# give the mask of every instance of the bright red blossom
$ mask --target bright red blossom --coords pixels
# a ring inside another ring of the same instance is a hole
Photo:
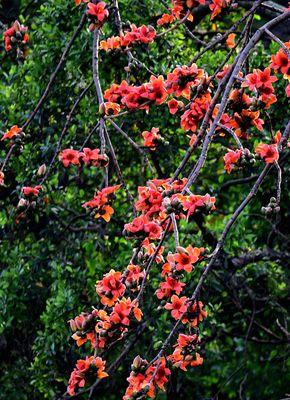
[[[272,144],[270,145],[261,143],[256,147],[255,152],[267,163],[273,163],[279,159],[279,154],[277,144]]]

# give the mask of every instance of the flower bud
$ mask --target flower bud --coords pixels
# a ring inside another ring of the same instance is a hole
[[[43,176],[45,174],[46,170],[47,169],[46,164],[42,164],[38,169],[37,174],[39,176]]]

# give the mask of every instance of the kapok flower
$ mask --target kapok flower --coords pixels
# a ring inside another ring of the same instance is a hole
[[[186,131],[192,131],[194,134],[197,130],[198,124],[204,117],[211,101],[211,97],[210,93],[206,93],[201,96],[197,97],[190,105],[190,107],[181,117],[181,127]]]
[[[2,140],[8,139],[12,139],[18,136],[22,133],[22,128],[18,127],[18,125],[14,125],[5,133],[3,135],[1,139]]]
[[[4,180],[5,176],[3,172],[1,170],[0,173],[0,186],[4,186]]]
[[[5,49],[7,52],[11,50],[13,49],[11,48],[16,48],[17,53],[17,57],[21,59],[26,57],[28,53],[28,47],[27,45],[29,41],[29,36],[27,33],[28,28],[22,25],[16,20],[10,28],[3,32],[4,39]]]
[[[92,357],[88,357],[84,360],[81,359],[77,361],[76,367],[71,374],[67,390],[68,394],[72,396],[76,393],[76,389],[84,387],[86,382],[85,380],[86,376],[86,373],[91,372],[95,374],[98,379],[103,379],[109,375],[104,371],[106,362],[99,357],[90,356]]]
[[[235,47],[235,39],[236,35],[234,33],[230,33],[227,38],[226,43],[227,47],[231,49]]]
[[[186,371],[188,366],[194,366],[201,365],[203,361],[202,357],[196,352],[196,348],[200,341],[198,335],[191,335],[179,334],[177,342],[174,346],[175,348],[173,354],[169,356],[170,361],[172,362],[174,367],[177,367],[185,371]]]
[[[22,188],[22,192],[24,195],[28,197],[29,196],[36,196],[36,198],[39,194],[40,190],[42,190],[42,186],[40,185],[33,187],[24,187]]]
[[[244,152],[240,149],[236,149],[238,150],[230,150],[227,152],[223,158],[224,162],[224,167],[228,174],[229,173],[232,171],[232,170],[234,166],[240,159],[243,153]]]
[[[66,168],[71,165],[80,165],[80,158],[81,154],[76,150],[70,149],[65,149],[60,153],[59,158],[60,160]]]
[[[233,0],[212,0],[212,2],[209,6],[209,7],[212,11],[211,16],[211,20],[215,18],[217,15],[221,13],[222,9],[227,7],[231,2]]]
[[[191,272],[193,268],[193,264],[197,262],[201,258],[201,254],[204,252],[204,248],[198,248],[194,247],[194,249],[191,245],[186,248],[187,249],[180,247],[178,249],[178,253],[172,255],[172,258],[176,264],[176,269],[179,270],[183,270],[187,272]]]
[[[152,127],[151,131],[146,131],[142,132],[142,136],[144,139],[144,145],[145,147],[149,147],[151,150],[155,150],[156,148],[156,146],[161,139],[161,135],[157,132],[159,132],[159,128]]]
[[[102,26],[105,21],[108,17],[109,16],[109,12],[107,8],[106,9],[107,6],[105,2],[101,1],[96,4],[89,2],[87,5],[87,15],[91,18],[92,22],[90,26],[90,30],[93,30]]]
[[[259,69],[254,69],[253,73],[249,74],[245,76],[246,81],[242,83],[242,87],[248,87],[252,91],[255,89],[262,91],[266,88],[272,87],[272,83],[277,81],[277,77],[273,76],[271,76],[271,69],[268,67],[263,70],[263,71]]]
[[[198,323],[203,321],[203,319],[207,317],[207,313],[203,308],[203,303],[200,301],[196,302],[196,300],[189,308],[188,306],[187,312],[182,321],[183,324],[189,323],[191,327],[194,327],[198,325]]]
[[[105,115],[109,116],[112,115],[118,115],[120,112],[121,108],[119,104],[118,103],[110,102],[104,102],[100,107],[100,111],[104,111]]]
[[[285,75],[286,77],[290,75],[290,59],[285,52],[283,48],[281,48],[278,52],[277,54],[271,56],[271,62],[270,67],[274,69],[277,72],[279,72]],[[290,42],[285,42],[287,43],[284,43],[287,48],[290,49]]]
[[[255,151],[265,162],[270,164],[273,163],[279,159],[279,154],[277,144],[272,144],[270,145],[261,143],[256,147]]]
[[[184,108],[184,103],[173,98],[166,104],[168,105],[170,114],[174,115],[180,110],[183,108]]]
[[[96,283],[96,291],[101,298],[101,303],[110,307],[114,305],[117,300],[122,297],[125,291],[125,286],[121,280],[122,277],[121,272],[111,269],[108,273],[104,275],[103,279]]]
[[[129,326],[131,318],[134,317],[137,321],[141,321],[142,315],[143,315],[141,310],[139,309],[137,304],[129,298],[127,299],[124,298],[117,303],[116,303],[110,316],[110,321],[114,324]]]
[[[181,282],[169,276],[166,278],[165,282],[161,282],[159,286],[159,289],[157,289],[156,294],[157,298],[161,300],[165,297],[168,298],[175,294],[179,295],[181,292],[184,285],[186,284]]]
[[[170,23],[174,22],[175,18],[172,14],[163,14],[162,17],[157,20],[157,25],[161,26],[170,24]]]
[[[124,272],[126,286],[133,292],[139,289],[139,285],[140,281],[144,278],[145,274],[145,273],[141,268],[140,266],[132,264],[129,264],[126,269],[125,274]]]
[[[171,298],[170,303],[168,303],[165,305],[165,309],[170,310],[171,310],[171,314],[174,319],[177,320],[186,312],[187,308],[186,302],[188,301],[188,298],[185,296],[180,297],[180,299],[177,295],[173,295]]]

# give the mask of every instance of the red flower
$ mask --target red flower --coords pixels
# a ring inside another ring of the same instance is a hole
[[[203,319],[207,317],[207,313],[203,308],[203,303],[200,301],[196,302],[194,302],[187,310],[186,316],[182,319],[182,323],[184,324],[189,323],[191,327],[194,327],[198,325],[198,323],[203,321]]]
[[[89,2],[87,6],[87,15],[94,18],[95,19],[100,22],[103,23],[105,19],[109,16],[109,13],[107,9],[106,8],[106,3],[101,1],[96,4]]]
[[[209,8],[212,10],[211,19],[215,19],[214,18],[223,10],[221,9],[226,7],[230,4],[232,0],[212,0],[212,4],[209,5]]]
[[[172,72],[168,73],[166,81],[166,87],[169,93],[174,93],[176,97],[182,96],[189,99],[191,95],[191,88],[200,84],[203,79],[203,82],[205,78],[205,74],[203,69],[199,69],[195,63],[190,66],[183,66],[175,68]]]
[[[177,101],[176,99],[172,99],[167,103],[168,105],[170,114],[176,114],[180,109],[184,108],[184,103],[181,101]]]
[[[240,149],[236,150],[229,150],[223,158],[224,162],[224,166],[225,170],[229,173],[231,172],[234,166],[239,160],[242,155],[243,151]]]
[[[39,194],[40,190],[42,190],[42,186],[38,185],[39,186],[31,187],[23,187],[22,189],[22,193],[26,196],[36,196],[36,198]]]
[[[204,117],[209,106],[211,99],[210,93],[208,93],[196,98],[191,104],[189,110],[185,111],[185,112],[181,117],[181,127],[186,131],[191,131],[195,133],[197,130],[198,124]]]
[[[185,287],[185,283],[182,283],[177,280],[173,278],[168,276],[167,278],[166,276],[166,281],[160,283],[159,288],[156,292],[156,294],[157,298],[161,300],[165,297],[171,297],[175,292],[178,296],[181,292],[184,285]]]
[[[227,47],[231,49],[235,47],[235,36],[237,36],[233,33],[230,33],[227,38],[226,43]]]
[[[106,362],[99,357],[90,356],[92,357],[88,357],[84,360],[81,359],[77,361],[76,367],[71,374],[67,390],[68,394],[72,396],[75,395],[75,391],[77,388],[81,388],[85,386],[85,374],[91,369],[96,375],[98,379],[103,379],[109,375],[104,371]]]
[[[246,75],[245,80],[246,78],[246,81],[242,83],[242,87],[249,87],[250,91],[254,91],[254,89],[257,89],[262,92],[264,88],[265,89],[268,88],[272,88],[272,83],[278,80],[275,76],[271,76],[271,70],[269,67],[264,69],[264,71],[263,71],[259,69],[254,69],[254,73]]]
[[[165,309],[169,310],[173,310],[171,312],[172,317],[177,320],[186,312],[187,308],[186,304],[187,300],[188,300],[186,296],[182,296],[180,299],[177,295],[173,295],[171,298],[171,303],[167,303],[165,306]]]
[[[162,26],[162,25],[166,25],[172,23],[175,19],[175,17],[171,14],[163,14],[162,17],[157,20],[157,25]]]
[[[131,316],[133,316],[138,320],[136,321],[140,321],[142,317],[142,312],[137,306],[134,302],[132,302],[130,298],[127,299],[123,298],[123,299],[114,305],[113,311],[110,317],[110,321],[115,324],[120,324],[125,326],[129,326],[130,322]]]
[[[151,148],[151,150],[155,150],[156,146],[161,139],[161,135],[159,133],[158,135],[159,129],[160,128],[154,128],[154,127],[150,130],[152,131],[146,131],[142,132],[142,136],[144,139],[144,146],[147,147]]]
[[[287,76],[288,75],[290,74],[289,70],[290,68],[290,60],[284,50],[281,48],[276,55],[272,55],[271,58],[271,62],[270,67],[274,69],[274,70],[283,74]],[[290,42],[285,43],[285,45],[289,50],[290,48]]]
[[[144,231],[147,233],[149,233],[148,237],[152,239],[158,239],[160,238],[162,233],[162,229],[160,225],[155,222],[149,222],[149,223],[145,225]]]
[[[2,136],[1,140],[10,139],[14,138],[20,135],[22,131],[22,128],[20,128],[16,125],[14,125]]]
[[[204,252],[204,248],[193,248],[192,246],[188,246],[186,249],[180,247],[178,248],[179,252],[171,256],[174,261],[176,264],[176,269],[179,270],[183,270],[187,272],[191,272],[193,268],[193,264],[197,262],[200,258],[201,254]]]
[[[273,163],[279,159],[279,154],[277,144],[272,144],[270,145],[261,143],[256,147],[255,152],[267,163]]]
[[[109,273],[105,274],[102,280],[98,281],[96,285],[96,290],[98,294],[101,298],[101,303],[110,307],[117,301],[119,297],[122,297],[125,291],[125,285],[121,281],[121,276],[122,278],[121,272],[116,271],[112,269]]]
[[[65,167],[67,167],[72,164],[73,165],[80,165],[80,160],[81,152],[80,154],[77,150],[69,149],[65,149],[60,153],[59,158]]]

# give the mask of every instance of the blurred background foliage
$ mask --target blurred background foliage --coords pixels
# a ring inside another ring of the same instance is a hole
[[[50,162],[67,115],[78,95],[92,80],[91,59],[92,35],[83,28],[72,49],[52,91],[28,131],[24,148],[13,156],[6,173],[6,186],[0,188],[0,242],[1,248],[0,275],[0,399],[19,400],[54,399],[63,393],[75,361],[85,353],[73,344],[67,321],[82,311],[98,303],[93,284],[110,268],[123,269],[129,262],[133,245],[122,237],[123,226],[132,216],[132,210],[126,199],[124,191],[120,191],[114,204],[115,213],[110,223],[94,223],[80,205],[92,197],[96,188],[102,184],[102,173],[93,167],[79,176],[76,170],[67,171],[57,162],[45,186],[50,201],[46,207],[39,207],[22,222],[15,224],[15,210],[22,186],[37,184],[36,172],[41,164]],[[289,225],[289,196],[285,190],[290,179],[286,153],[281,163],[283,168],[283,192],[280,221],[273,231],[276,220],[264,218],[261,209],[275,193],[275,170],[268,176],[263,188],[235,225],[227,241],[222,259],[203,289],[202,300],[207,306],[209,317],[202,326],[204,365],[186,373],[174,372],[167,393],[158,395],[160,399],[283,399],[290,392],[287,380],[288,344],[277,323],[288,326],[286,321],[289,241],[286,236]],[[19,63],[5,52],[1,43],[0,98],[0,129],[4,131],[14,124],[21,125],[35,106],[83,12],[83,7],[76,8],[73,0],[23,1],[2,2],[0,12],[3,29],[16,17],[29,28],[31,50],[25,63]],[[229,216],[251,187],[251,182],[236,184],[228,181],[258,174],[262,163],[228,176],[224,171],[222,159],[228,145],[222,136],[213,144],[206,164],[194,188],[196,194],[208,193],[217,197],[217,211],[208,217],[180,227],[183,245],[213,245]],[[179,127],[178,119],[170,115],[165,107],[151,108],[149,116],[142,112],[127,115],[121,125],[137,143],[141,141],[140,133],[157,125],[167,142],[150,156],[161,176],[170,176],[188,147],[188,138]],[[148,46],[134,48],[134,55],[157,74],[165,74],[177,65],[187,63],[200,47],[180,28]],[[156,267],[151,277],[154,288],[148,288],[143,309],[148,325],[137,347],[140,355],[150,359],[171,327],[170,318],[157,309],[157,302],[153,295],[158,283]],[[138,185],[144,185],[151,173],[140,167],[141,161],[137,152],[110,126],[109,132],[126,181],[135,197]],[[96,98],[93,86],[80,104],[71,126],[63,141],[62,148],[79,148],[98,119]],[[153,24],[166,11],[162,2],[151,0],[119,0],[120,9],[124,23]],[[278,102],[270,108],[264,131],[255,134],[254,145],[270,133],[270,119],[274,132],[285,125],[289,105],[284,94],[285,80],[276,85]],[[102,53],[100,68],[102,88],[126,78],[126,55]],[[134,348],[112,379],[101,387],[97,394],[98,399],[120,399],[125,389],[131,359],[137,354]],[[225,31],[242,10],[234,14],[224,14],[212,24],[208,16],[201,21],[195,33],[206,42],[216,33]],[[265,41],[256,47],[250,59],[250,68],[268,66],[270,54],[277,51],[279,45]],[[199,58],[198,65],[212,74],[226,55],[225,47],[221,46]],[[256,249],[271,249],[271,257],[257,259],[245,265],[235,264],[233,260]],[[128,77],[132,84],[149,80],[150,74],[143,68],[132,70]],[[113,23],[104,26],[104,36],[116,33]],[[0,141],[0,156],[3,162],[8,146]],[[98,135],[94,135],[89,142],[91,146],[99,147]],[[268,17],[256,16],[254,27],[259,26]],[[110,184],[117,184],[116,173],[110,170]],[[193,287],[199,275],[198,267],[189,285]],[[195,154],[189,166],[193,165]]]

